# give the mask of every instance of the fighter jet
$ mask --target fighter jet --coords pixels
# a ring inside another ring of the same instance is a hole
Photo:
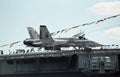
[[[23,43],[28,46],[37,47],[43,47],[47,50],[53,50],[51,49],[60,50],[60,47],[68,41],[63,40],[59,40],[59,38],[57,41],[52,38],[50,34],[50,33],[46,27],[47,26],[41,25],[40,28],[40,35],[31,27],[29,27],[27,28],[30,36],[32,38],[24,40],[24,42]]]
[[[29,27],[27,28],[30,36],[32,38],[24,40],[24,42],[23,43],[28,46],[37,47],[44,47],[46,51],[47,50],[54,50],[52,49],[57,50],[61,50],[61,47],[71,47],[69,46],[77,47],[75,46],[80,47],[92,47],[101,46],[101,44],[95,42],[87,39],[85,38],[84,37],[84,33],[83,35],[78,37],[79,38],[75,38],[80,34],[73,35],[75,36],[71,38],[52,38],[51,34],[50,33],[45,25],[41,25],[40,28],[40,34],[39,34],[31,27]]]

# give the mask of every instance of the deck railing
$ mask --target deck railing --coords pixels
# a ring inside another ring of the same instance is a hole
[[[70,56],[74,54],[81,55],[101,55],[99,54],[104,55],[114,55],[112,54],[116,55],[120,54],[120,49],[84,49],[80,50],[64,50],[60,51],[56,50],[58,51],[41,52],[27,53],[13,54],[2,54],[0,55],[0,59],[13,59],[17,58],[15,59],[26,58],[30,58],[45,57],[53,57],[66,56]]]

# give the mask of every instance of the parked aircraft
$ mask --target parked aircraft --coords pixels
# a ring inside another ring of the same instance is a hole
[[[73,35],[75,36],[71,38],[52,38],[51,34],[50,33],[45,25],[41,25],[40,28],[40,34],[39,34],[31,27],[29,27],[27,28],[30,36],[32,38],[24,40],[24,42],[23,43],[28,46],[37,47],[42,47],[40,48],[44,47],[46,51],[47,50],[54,50],[52,49],[56,50],[60,50],[62,46],[63,47],[71,47],[69,46],[78,47],[92,47],[101,46],[101,44],[95,42],[87,39],[85,38],[84,37],[84,33],[83,35],[78,37],[79,38],[75,38],[80,34]]]

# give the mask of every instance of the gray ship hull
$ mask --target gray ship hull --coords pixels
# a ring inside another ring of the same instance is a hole
[[[79,72],[57,72],[55,73],[33,73],[19,74],[10,74],[0,75],[0,77],[120,77],[120,75],[112,74],[96,74],[92,75],[86,74]]]
[[[82,50],[78,50],[54,52],[38,53],[17,54],[5,55],[0,55],[0,77],[94,77],[92,76],[97,77],[119,77],[120,75],[116,73],[120,67],[120,60],[118,55],[120,50],[119,49],[115,50],[113,50],[107,49],[109,50],[92,50],[88,51]],[[114,53],[112,52],[114,51]],[[116,52],[118,53],[115,53]],[[117,74],[114,74],[115,73]]]

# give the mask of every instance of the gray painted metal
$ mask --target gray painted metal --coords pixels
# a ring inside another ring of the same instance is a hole
[[[119,67],[118,60],[118,54],[120,54],[120,49],[96,49],[92,50],[75,50],[65,51],[47,52],[32,53],[14,54],[1,54],[0,57],[0,75],[9,74],[16,74],[33,73],[41,73],[58,72],[74,72],[93,73],[91,72],[100,73],[104,73],[115,72],[117,71]],[[112,62],[108,63],[104,60],[102,61],[102,58],[109,57],[111,61]],[[96,65],[94,68],[94,63],[96,62],[92,62],[93,58],[94,57],[98,57],[96,64]],[[102,63],[104,64],[102,66],[101,62]],[[110,66],[110,67],[107,66],[111,65]]]

